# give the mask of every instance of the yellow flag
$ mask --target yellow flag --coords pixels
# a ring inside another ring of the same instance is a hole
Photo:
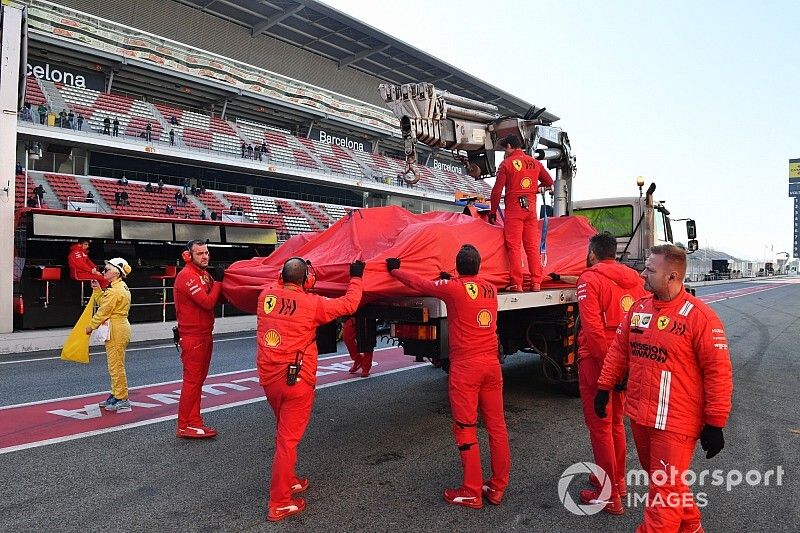
[[[60,357],[63,360],[85,363],[89,363],[89,346],[90,336],[86,334],[85,330],[92,318],[95,301],[95,293],[93,293],[83,312],[65,342]]]

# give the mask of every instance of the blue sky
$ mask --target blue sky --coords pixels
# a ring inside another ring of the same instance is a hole
[[[575,199],[639,194],[634,181],[639,174],[657,183],[656,199],[664,200],[674,217],[695,217],[701,247],[712,247],[745,258],[771,260],[771,252],[792,251],[793,204],[788,195],[788,158],[799,157],[800,42],[797,32],[800,2],[653,2],[614,1],[502,2],[408,0],[382,5],[355,0],[323,0],[330,5],[536,105],[545,106],[563,119],[558,123],[568,132],[578,159],[578,175],[574,182]],[[685,240],[682,229],[675,238]]]

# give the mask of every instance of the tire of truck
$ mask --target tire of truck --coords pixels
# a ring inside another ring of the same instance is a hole
[[[577,343],[578,331],[580,327],[580,316],[575,312],[575,321],[569,332],[573,342],[566,347],[562,339],[544,339],[546,350],[542,355],[542,372],[546,380],[550,382],[559,393],[574,397],[580,396],[580,391],[578,385],[577,373],[571,372],[562,366],[562,361],[567,350],[573,351],[576,362],[578,347]],[[528,342],[531,343],[530,332],[527,332]]]

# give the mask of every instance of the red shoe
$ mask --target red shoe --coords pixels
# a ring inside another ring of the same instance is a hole
[[[309,486],[309,482],[308,478],[297,478],[291,487],[291,494],[293,495],[298,494],[307,490]]]
[[[459,505],[475,509],[479,509],[483,506],[481,496],[474,496],[464,488],[460,487],[455,489],[444,489],[443,498],[449,503],[455,505]]]
[[[505,288],[503,292],[524,292],[522,287],[519,285],[513,284],[515,285],[510,285]]]
[[[362,367],[361,365],[362,370],[361,377],[364,378],[369,376],[371,370],[372,364],[372,355],[367,355],[365,354],[362,359]]]
[[[617,487],[620,498],[625,498],[627,495],[627,490],[626,483],[624,477],[621,480],[617,482]],[[598,478],[593,474],[589,474],[588,478],[589,484],[596,488],[598,493],[602,488]]]
[[[274,522],[276,522],[300,513],[304,510],[306,505],[303,498],[293,498],[290,504],[278,506],[270,506],[268,511],[267,520]]]
[[[599,494],[596,490],[582,490],[579,494],[580,501],[585,505],[589,505],[603,503],[605,504],[602,510],[609,514],[616,515],[620,515],[624,514],[624,509],[619,495],[613,495],[607,500],[598,500]]]
[[[482,494],[485,499],[490,503],[494,505],[500,505],[505,491],[494,489],[488,484],[490,482],[486,482],[482,487]]]
[[[351,374],[356,374],[357,372],[361,367],[363,363],[363,358],[361,357],[356,358],[358,359],[353,360],[353,364],[350,369],[349,372]]]
[[[197,427],[187,426],[188,427],[178,429],[176,435],[179,438],[214,438],[218,433],[215,429],[204,426]]]
[[[535,282],[531,284],[531,291],[533,292],[537,292],[541,291],[541,283],[535,283]]]
[[[701,523],[697,521],[698,522],[682,523],[679,530],[679,533],[704,533],[704,529]]]

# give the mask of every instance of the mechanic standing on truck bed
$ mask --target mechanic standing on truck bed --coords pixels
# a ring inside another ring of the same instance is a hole
[[[531,280],[530,290],[539,292],[544,275],[539,253],[540,235],[536,210],[536,198],[539,188],[551,190],[553,185],[552,177],[540,162],[526,154],[522,149],[522,141],[515,135],[511,134],[499,141],[499,145],[505,149],[505,160],[499,165],[496,175],[496,181],[491,193],[491,210],[488,221],[494,223],[502,194],[505,187],[505,222],[504,231],[506,248],[510,265],[510,284],[506,290],[513,292],[523,292],[522,256],[521,247],[525,249]]]
[[[478,277],[481,260],[480,254],[474,246],[466,244],[459,251],[456,257],[457,278],[430,281],[412,273],[400,270],[400,259],[389,257],[386,261],[389,272],[404,284],[426,295],[437,297],[446,303],[448,316],[450,355],[449,390],[455,437],[464,470],[463,485],[455,489],[446,489],[442,495],[448,503],[477,509],[482,507],[483,498],[496,505],[500,504],[509,481],[510,463],[510,451],[503,404],[503,381],[498,357],[497,318],[497,294],[494,285]],[[489,436],[492,476],[484,484],[483,479],[477,431],[478,413],[479,407]]]

